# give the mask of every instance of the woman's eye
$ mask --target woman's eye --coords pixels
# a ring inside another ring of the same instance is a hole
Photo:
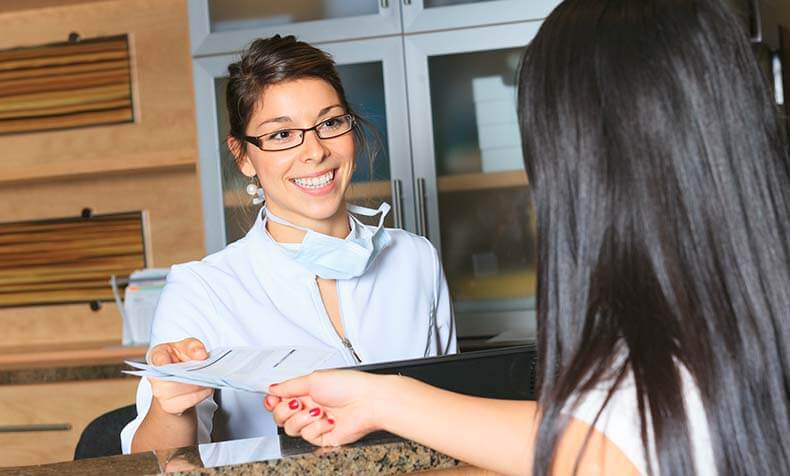
[[[267,140],[279,141],[286,140],[290,137],[291,132],[288,130],[282,130],[273,133],[267,136]]]
[[[324,128],[328,128],[330,129],[339,127],[340,123],[340,122],[337,118],[334,118],[324,121],[323,126]]]

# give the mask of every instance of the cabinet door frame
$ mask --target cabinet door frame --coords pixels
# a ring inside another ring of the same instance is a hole
[[[403,51],[401,37],[389,37],[346,42],[325,43],[316,45],[333,56],[338,65],[362,63],[381,61],[383,70],[384,90],[391,180],[400,180],[401,190],[402,229],[414,230],[415,224],[412,164],[411,166],[406,93],[404,79]],[[215,79],[227,76],[227,65],[239,59],[239,54],[226,54],[219,56],[193,58],[193,75],[195,93],[200,176],[206,251],[209,255],[227,246],[222,183],[220,150],[225,146],[218,141],[218,117],[215,100],[216,94]]]
[[[488,1],[472,4],[467,4],[430,8],[424,6],[424,0],[403,0],[402,15],[404,33],[425,32],[455,28],[477,27],[483,25],[503,24],[534,20],[542,20],[559,4],[561,0],[504,0]]]
[[[188,9],[190,29],[191,52],[194,57],[223,54],[240,50],[255,39],[269,37],[285,31],[303,41],[314,44],[343,40],[368,38],[402,33],[401,18],[401,2],[394,0],[377,0],[379,13],[342,18],[299,22],[258,28],[216,32],[212,32],[208,0],[188,0]]]
[[[428,237],[440,253],[442,248],[441,234],[448,230],[440,230],[439,210],[434,131],[428,63],[429,57],[461,53],[466,53],[526,46],[536,34],[543,20],[461,30],[454,30],[405,36],[405,51],[414,175],[415,180],[423,179],[426,185],[424,201]],[[534,334],[534,298],[486,302],[454,302],[459,337],[493,335],[505,329],[520,330],[528,335]]]
[[[541,21],[486,27],[470,30],[448,31],[405,36],[405,51],[409,106],[409,116],[411,131],[413,164],[415,180],[424,178],[426,185],[425,205],[427,218],[427,233],[436,248],[441,251],[441,233],[439,226],[438,189],[436,170],[436,162],[428,62],[428,57],[460,53],[467,53],[525,46],[532,39],[539,29]]]

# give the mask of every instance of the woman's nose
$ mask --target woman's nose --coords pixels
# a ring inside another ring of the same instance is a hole
[[[318,162],[322,161],[328,154],[328,150],[321,140],[318,136],[315,130],[306,131],[303,143],[301,147],[301,160]]]

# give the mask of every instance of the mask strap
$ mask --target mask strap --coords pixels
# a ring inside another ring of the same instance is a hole
[[[381,228],[383,225],[385,219],[389,212],[391,208],[389,204],[383,201],[377,209],[373,209],[352,204],[347,204],[347,210],[355,214],[371,217],[376,215],[380,213],[381,215],[377,228]]]
[[[264,206],[264,212],[266,217],[272,221],[277,223],[297,229],[306,232],[310,232],[309,228],[302,227],[291,223],[286,220],[279,217],[270,212],[268,208]]]
[[[383,201],[377,210],[352,204],[347,204],[347,210],[353,213],[369,217],[374,216],[380,213],[381,215],[377,228],[381,228],[391,208],[389,204]],[[267,207],[264,207],[264,212],[266,217],[274,222],[300,230],[306,232],[310,232],[310,229],[293,224],[271,213]]]

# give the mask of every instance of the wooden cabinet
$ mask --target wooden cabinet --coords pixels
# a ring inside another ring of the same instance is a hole
[[[95,418],[108,411],[134,403],[138,379],[110,379],[85,381],[0,386],[0,426],[69,423],[72,429],[65,431],[45,431],[0,433],[0,467],[41,464],[72,460],[77,442],[83,429]]]

